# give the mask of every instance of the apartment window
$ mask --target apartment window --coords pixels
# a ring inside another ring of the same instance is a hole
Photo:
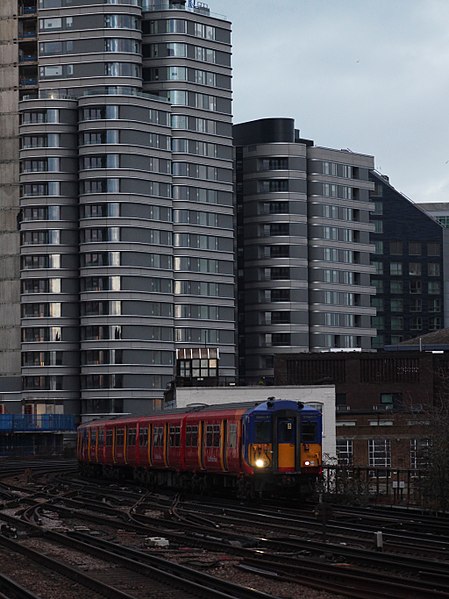
[[[413,330],[421,330],[423,325],[423,320],[421,316],[414,316],[416,317],[412,317],[410,323],[410,329]]]
[[[392,298],[390,304],[390,308],[392,312],[403,312],[403,300],[398,298]]]
[[[421,276],[421,271],[422,271],[421,267],[421,263],[409,263],[409,275],[412,276]]]
[[[429,320],[429,329],[432,330],[437,330],[441,328],[442,328],[442,321],[441,317],[431,317]]]
[[[338,262],[338,250],[335,248],[324,248],[324,260],[330,262]]]
[[[409,284],[410,293],[413,294],[421,294],[422,290],[422,282],[419,280],[415,280],[417,281],[412,280]]]
[[[290,312],[286,311],[280,311],[278,312],[271,312],[271,324],[289,324],[290,322]]]
[[[383,202],[379,201],[375,201],[373,202],[374,210],[372,213],[374,215],[383,215]]]
[[[410,312],[421,312],[422,310],[422,299],[420,298],[412,298],[410,301]],[[429,311],[431,311],[430,306],[429,307]]]
[[[269,270],[269,277],[271,280],[288,279],[290,278],[290,269],[287,267],[274,267],[270,269]]]
[[[40,19],[40,30],[60,29],[62,26],[62,19],[60,18],[48,18],[46,19]]]
[[[323,205],[322,208],[322,216],[332,219],[338,219],[339,217],[339,209],[337,206],[333,205]]]
[[[420,439],[410,439],[410,467],[413,469],[427,469],[430,463],[431,443],[431,439],[425,438]]]
[[[429,298],[428,303],[428,311],[433,313],[437,312],[441,312],[441,302],[440,298]]]
[[[277,245],[275,246],[270,246],[267,248],[269,252],[268,256],[274,258],[282,258],[289,257],[289,253],[290,247],[286,245]]]
[[[381,275],[379,274],[383,274],[383,262],[379,261],[372,261],[372,266],[374,266],[376,274]]]
[[[323,183],[323,196],[328,197],[337,197],[337,192],[338,192],[336,184]]]
[[[349,439],[337,439],[336,446],[338,465],[347,466],[351,466],[353,463],[353,440]]]
[[[372,284],[375,288],[377,293],[383,293],[384,289],[383,282],[383,280],[379,279],[374,279],[373,281],[372,279]]]
[[[427,255],[430,256],[440,256],[441,252],[440,244],[432,242],[427,244]]]
[[[422,244],[419,242],[409,242],[409,255],[421,255],[422,251]]]
[[[395,240],[391,240],[393,241],[390,241],[390,254],[393,255],[402,255],[403,253],[403,245],[402,241]]]
[[[376,308],[381,311],[384,310],[384,300],[381,298],[376,296],[372,296],[371,299],[371,306]]]
[[[273,236],[280,236],[289,235],[290,231],[289,227],[289,223],[275,223],[268,225],[263,225],[263,229],[264,235]]]
[[[323,174],[328,175],[337,176],[337,164],[332,162],[326,161],[324,161],[322,165],[323,167]]]
[[[428,281],[428,293],[431,294],[439,294],[440,292],[440,282],[438,281]]]
[[[440,264],[438,263],[428,263],[427,267],[427,271],[429,276],[440,276]]]
[[[372,327],[376,329],[383,329],[384,327],[384,317],[382,316],[372,316],[371,319]]]
[[[379,468],[391,468],[391,443],[389,439],[372,439],[368,441],[369,466]]]
[[[270,296],[268,301],[277,302],[286,301],[290,301],[290,289],[274,289],[268,292]]]
[[[288,179],[272,179],[267,181],[261,180],[259,182],[259,193],[283,192],[288,191],[288,187],[289,183]]]
[[[391,281],[390,284],[390,292],[393,294],[402,294],[403,292],[403,282],[401,281]]]
[[[384,340],[384,335],[376,335],[378,336],[372,338],[372,348],[375,349],[381,349],[383,348],[385,343]]]
[[[132,29],[137,30],[140,26],[140,22],[138,18],[133,16],[125,15],[104,15],[104,27],[114,29]]]
[[[392,316],[391,319],[391,329],[394,330],[401,330],[404,328],[403,317],[396,316]]]
[[[403,271],[402,270],[402,263],[398,262],[391,262],[390,265],[390,275],[399,276],[401,276]]]
[[[383,233],[383,221],[379,220],[375,220],[374,223],[375,229],[375,233]]]
[[[262,171],[271,170],[288,170],[288,158],[286,157],[284,158],[274,158],[260,159],[258,165],[258,170]]]
[[[339,281],[339,272],[340,271],[327,269],[323,271],[323,280],[328,283],[338,283]]]
[[[291,345],[290,334],[288,333],[273,333],[271,336],[271,345],[274,346],[287,346]]]
[[[374,243],[375,247],[375,253],[378,254],[383,254],[384,250],[384,245],[383,241],[379,240],[376,240]]]
[[[323,235],[324,239],[329,240],[338,240],[338,228],[334,227],[323,227]]]

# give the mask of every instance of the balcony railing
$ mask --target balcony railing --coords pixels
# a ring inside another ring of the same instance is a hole
[[[19,56],[19,62],[21,63],[26,62],[30,62],[37,61],[37,55],[35,54],[23,54]]]
[[[77,421],[75,417],[71,415],[51,414],[30,415],[12,414],[0,414],[0,433],[27,432],[51,432],[72,431],[76,430]]]
[[[26,78],[20,79],[19,84],[21,86],[36,86],[37,84],[37,78],[33,78],[29,77],[30,78]]]
[[[32,15],[37,13],[37,9],[36,6],[21,6],[20,9],[19,14],[22,15]]]
[[[22,40],[27,40],[35,38],[37,38],[37,33],[34,29],[33,31],[24,31],[19,33],[18,36],[19,41]]]

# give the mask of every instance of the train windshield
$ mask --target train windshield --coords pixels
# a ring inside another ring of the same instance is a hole
[[[294,443],[295,441],[296,428],[295,420],[291,418],[286,419],[279,419],[278,426],[278,443]]]
[[[266,420],[260,421],[256,420],[255,425],[255,443],[271,443],[272,439],[272,431],[271,420]]]
[[[303,422],[301,428],[302,438],[302,442],[307,443],[315,442],[317,430],[317,422]]]

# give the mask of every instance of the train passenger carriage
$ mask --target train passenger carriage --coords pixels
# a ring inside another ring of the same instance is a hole
[[[252,497],[282,487],[293,487],[298,491],[312,485],[321,472],[321,413],[299,402],[270,398],[265,402],[211,406],[200,406],[158,413],[152,416],[120,418],[114,420],[96,421],[81,425],[78,430],[78,458],[81,470],[88,474],[102,475],[112,478],[133,478],[150,486],[169,486],[205,491],[209,489],[231,487],[237,489],[240,496]]]

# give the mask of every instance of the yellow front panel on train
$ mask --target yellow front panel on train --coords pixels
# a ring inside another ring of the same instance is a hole
[[[322,459],[321,452],[321,446],[318,444],[303,444],[301,455],[301,467],[307,466],[316,467],[321,466]]]
[[[289,443],[282,443],[278,445],[278,467],[280,470],[287,469],[295,469],[295,444]]]

